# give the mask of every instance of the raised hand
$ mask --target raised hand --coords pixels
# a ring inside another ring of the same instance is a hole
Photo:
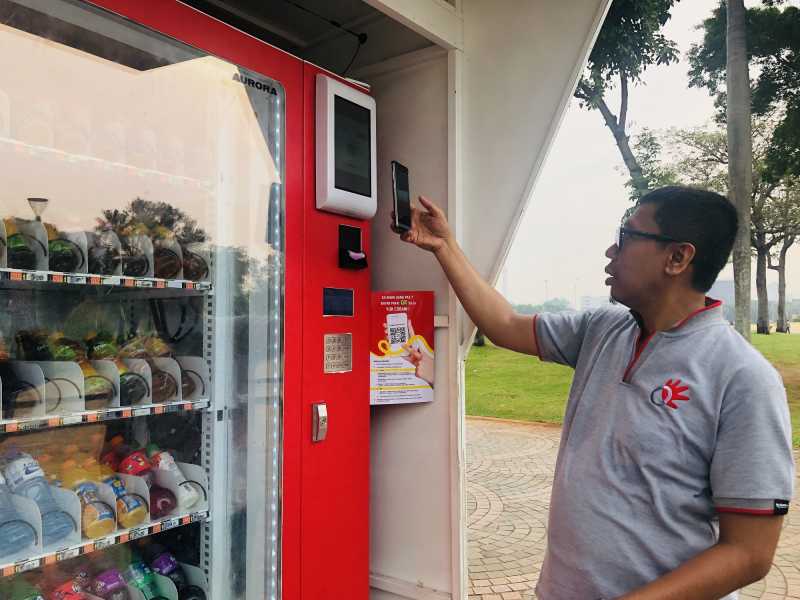
[[[403,241],[413,244],[428,251],[435,252],[444,246],[450,239],[452,235],[446,217],[441,209],[424,196],[419,196],[419,202],[425,210],[413,207],[411,209],[411,230],[404,232],[398,231],[394,226],[394,213],[392,217],[392,230],[400,234]]]

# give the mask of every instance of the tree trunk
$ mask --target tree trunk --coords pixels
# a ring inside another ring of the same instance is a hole
[[[597,101],[597,105],[604,119],[605,123],[611,131],[627,169],[631,177],[637,197],[641,197],[649,191],[649,185],[643,174],[641,167],[631,149],[629,143],[629,138],[625,130],[625,123],[618,120],[608,107],[604,100],[601,96]]]
[[[756,249],[757,253],[756,264],[756,282],[758,306],[757,315],[757,333],[762,334],[769,334],[769,310],[768,295],[766,277],[769,249],[763,242],[763,233],[759,236],[759,243]]]
[[[787,236],[784,240],[780,251],[777,265],[768,265],[778,272],[778,295],[777,322],[776,331],[786,333],[790,333],[790,327],[786,312],[786,258],[788,250],[793,244],[795,240],[795,236]]]
[[[729,199],[737,209],[739,220],[739,227],[733,253],[735,296],[736,330],[750,341],[750,273],[751,269],[750,236],[750,210],[752,183],[752,168],[751,105],[745,22],[745,9],[743,0],[729,0],[727,4],[727,116]]]

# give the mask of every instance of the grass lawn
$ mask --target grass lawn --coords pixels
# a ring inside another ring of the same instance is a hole
[[[553,423],[561,422],[572,376],[572,369],[542,362],[537,358],[514,353],[494,346],[487,342],[486,347],[472,347],[466,365],[466,411],[468,415]],[[780,372],[786,386],[792,420],[795,446],[800,446],[800,334],[773,334],[769,335],[753,335],[753,343]]]

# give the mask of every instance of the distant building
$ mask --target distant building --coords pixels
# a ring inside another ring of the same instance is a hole
[[[800,315],[800,299],[793,299],[787,302],[787,316],[790,320]]]

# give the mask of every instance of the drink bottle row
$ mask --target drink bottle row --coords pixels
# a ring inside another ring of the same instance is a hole
[[[203,572],[195,566],[179,562],[162,536],[139,540],[133,543],[110,548],[16,576],[0,582],[0,598],[8,600],[207,600],[207,584]]]
[[[119,211],[108,211],[107,219],[98,218],[99,223],[94,231],[64,231],[52,223],[42,221],[42,215],[49,202],[47,198],[27,198],[36,218],[28,219],[16,216],[7,216],[0,221],[0,268],[137,277],[153,277],[165,279],[207,280],[210,274],[208,249],[204,234],[180,238],[156,216],[148,222],[142,219],[136,219]],[[169,213],[169,205],[162,207],[162,213]]]
[[[208,483],[204,469],[196,465],[176,461],[172,453],[152,442],[143,447],[119,434],[111,435],[104,424],[6,437],[0,444],[0,562],[8,562],[81,544],[81,540],[102,538],[116,531],[136,528],[166,517],[208,509],[207,493]]]

